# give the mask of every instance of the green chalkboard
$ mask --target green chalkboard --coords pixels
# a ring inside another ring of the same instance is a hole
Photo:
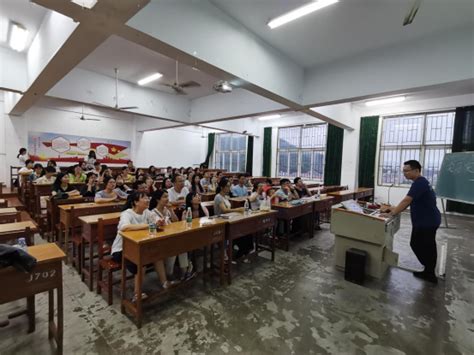
[[[445,154],[435,189],[437,196],[449,200],[467,203],[474,204],[474,152],[461,152],[457,153]]]

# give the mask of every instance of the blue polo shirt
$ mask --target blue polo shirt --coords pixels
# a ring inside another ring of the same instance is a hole
[[[235,185],[231,187],[232,195],[235,197],[244,197],[248,196],[248,190],[246,186],[245,185],[241,187],[240,185]]]
[[[441,215],[436,204],[436,195],[429,182],[424,176],[420,176],[413,182],[407,195],[413,198],[413,199],[410,205],[410,210],[412,225],[419,228],[428,228],[439,227],[441,220]]]

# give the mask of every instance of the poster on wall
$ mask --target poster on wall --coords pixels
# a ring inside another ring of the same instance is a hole
[[[29,132],[28,137],[28,152],[32,160],[37,161],[47,161],[52,159],[58,162],[62,162],[71,163],[86,160],[90,150],[95,151],[97,159],[102,163],[109,164],[126,164],[130,159],[131,145],[130,141],[113,140],[109,139],[88,137],[53,133],[37,132]]]

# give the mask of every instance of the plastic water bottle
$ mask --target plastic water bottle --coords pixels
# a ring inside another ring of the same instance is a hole
[[[192,214],[191,207],[188,207],[186,214],[186,226],[187,228],[191,228],[192,226]]]
[[[26,240],[25,238],[18,238],[17,243],[18,248],[23,249],[21,250],[27,251],[27,247]]]
[[[244,209],[244,213],[245,215],[249,215],[249,209],[250,209],[249,205],[249,201],[246,199],[245,198]]]
[[[149,236],[151,237],[156,236],[157,232],[157,228],[155,223],[149,223]]]
[[[317,192],[317,196],[316,196],[318,200],[319,200],[321,196],[320,189],[318,189]]]

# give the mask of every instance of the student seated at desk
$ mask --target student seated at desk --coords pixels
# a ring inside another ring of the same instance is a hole
[[[49,160],[47,163],[47,167],[51,167],[50,166],[54,168],[57,173],[61,172],[60,168],[57,165],[56,161],[54,160]]]
[[[86,180],[86,176],[83,172],[79,164],[77,164],[73,166],[72,170],[69,174],[69,182],[72,183],[84,183]]]
[[[146,187],[146,191],[149,196],[153,195],[153,193],[157,190],[155,186],[155,182],[153,178],[152,177],[148,175],[147,177],[146,175],[145,181]]]
[[[195,192],[190,192],[186,197],[186,205],[185,210],[187,211],[188,208],[191,208],[193,219],[195,218],[208,217],[209,215],[209,211],[202,206],[201,203],[201,195]],[[182,218],[183,222],[186,218],[186,213],[183,213]]]
[[[97,203],[105,203],[112,202],[120,200],[127,200],[128,195],[116,187],[115,179],[111,178],[106,178],[104,181],[105,186],[104,190],[96,192],[94,202]]]
[[[156,166],[150,165],[148,169],[147,174],[153,179],[155,179],[157,177],[158,173],[155,167]]]
[[[145,181],[137,180],[133,185],[133,191],[142,193],[140,192],[147,193],[148,195],[148,190]]]
[[[297,199],[299,199],[299,197],[295,191],[291,188],[291,184],[289,179],[285,178],[284,178],[280,180],[280,187],[276,192],[276,196],[280,202],[285,201],[289,201]]]
[[[162,182],[161,187],[162,190],[168,190],[172,188],[173,186],[173,184],[170,178],[165,177]]]
[[[92,172],[88,172],[87,177],[86,184],[82,187],[80,192],[81,196],[86,197],[95,197],[97,192],[97,183],[98,185],[97,176]]]
[[[202,179],[200,181],[201,186],[206,189],[207,189],[209,184],[210,184],[210,175],[208,171],[204,172]]]
[[[310,197],[313,195],[312,194],[307,188],[303,181],[300,177],[296,177],[294,180],[294,184],[295,186],[294,190],[300,199],[301,198],[306,197]]]
[[[174,186],[171,188],[167,190],[169,195],[169,199],[172,205],[175,206],[181,206],[185,204],[185,199],[189,192],[189,190],[185,187],[184,186],[184,180],[182,176],[180,175],[175,175],[173,180]]]
[[[27,159],[25,162],[25,166],[18,170],[18,173],[21,174],[31,174],[33,173],[34,161],[30,159]]]
[[[60,172],[62,173],[58,173],[52,187],[52,196],[57,199],[66,199],[72,197],[76,197],[80,195],[79,191],[74,188],[73,186],[69,185],[69,175],[64,173]]]
[[[208,192],[210,192],[215,193],[218,185],[218,180],[217,176],[212,175],[214,176],[211,177],[210,184],[208,186]]]
[[[34,182],[44,174],[43,171],[43,166],[39,163],[35,163],[33,169],[33,171],[28,178],[30,182]]]
[[[123,211],[120,216],[120,220],[118,226],[118,233],[114,240],[111,250],[112,259],[120,265],[122,261],[123,239],[119,232],[122,231],[145,230],[149,228],[149,223],[156,223],[158,217],[148,210],[149,204],[149,197],[144,193],[132,193],[129,197]],[[168,282],[166,275],[163,260],[161,260],[154,263],[155,269],[158,275],[163,288],[169,288],[176,282]],[[137,267],[135,264],[127,262],[125,266],[130,273],[137,275]],[[136,301],[137,291],[139,287],[137,277],[135,276],[134,297],[132,302]],[[146,298],[146,294],[142,294],[142,298]]]
[[[248,196],[248,189],[246,185],[246,177],[243,173],[238,176],[238,184],[233,186],[232,185],[231,191],[233,196],[236,197],[244,197]]]
[[[55,180],[56,169],[52,166],[48,166],[43,170],[45,171],[45,175],[42,176],[35,180],[35,183],[38,184],[53,184]]]
[[[169,204],[168,192],[165,190],[159,190],[154,193],[150,201],[149,210],[157,216],[160,225],[168,225],[174,222],[180,221]],[[179,264],[181,271],[181,279],[186,280],[194,277],[196,274],[193,270],[193,265],[189,262],[187,253],[183,253],[178,256]],[[167,278],[171,279],[173,275],[174,267],[176,260],[176,256],[166,258],[165,265]]]
[[[127,193],[131,192],[131,188],[127,185],[124,182],[123,178],[119,173],[116,178],[116,188],[121,190],[123,192],[129,194]]]
[[[133,163],[133,161],[129,160],[127,164],[128,170],[129,168],[129,173],[134,174],[136,173],[136,169]]]
[[[248,199],[250,203],[250,208],[253,210],[259,210],[261,202],[264,200],[263,193],[264,184],[262,183],[256,183],[255,182],[254,187],[252,194],[248,197]]]
[[[191,182],[191,187],[190,191],[195,192],[200,194],[204,193],[204,189],[202,185],[201,184],[202,178],[201,180],[200,175],[196,174],[193,177],[192,184]]]
[[[125,167],[122,167],[121,175],[122,175],[124,182],[124,183],[128,184],[132,184],[135,182],[135,178],[132,174],[131,176],[128,166],[123,166]]]
[[[234,212],[244,212],[244,207],[236,208],[231,208],[231,204],[227,197],[230,191],[230,182],[226,178],[222,178],[219,183],[214,201],[214,214],[217,216],[223,214]],[[238,246],[238,252],[233,254],[234,260],[238,260],[240,258],[244,256],[244,262],[248,264],[249,260],[246,257],[250,252],[253,248],[253,240],[251,236],[244,236],[235,240],[234,244]]]
[[[101,165],[99,161],[95,161],[97,162],[94,162],[93,167],[92,173],[93,171],[97,176],[98,177],[102,176],[101,175],[102,169],[101,170]]]

